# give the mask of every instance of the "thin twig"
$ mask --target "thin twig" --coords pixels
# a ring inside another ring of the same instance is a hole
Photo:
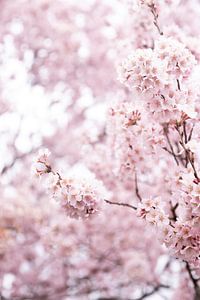
[[[167,285],[161,284],[155,287],[153,287],[153,289],[149,292],[147,292],[142,295],[138,298],[129,298],[113,297],[101,297],[97,299],[100,300],[142,300],[152,295],[158,291],[163,288],[169,288],[169,286]]]
[[[191,129],[189,134],[188,141],[190,141],[192,137],[193,130],[195,125],[193,124],[192,128]]]
[[[164,126],[163,128],[164,132],[165,135],[169,146],[175,161],[178,166],[179,164],[179,162],[177,158],[175,152],[174,154],[174,150],[173,147],[169,138],[168,131],[168,127]]]
[[[183,130],[185,141],[186,144],[187,142],[187,138],[186,127],[186,123],[184,120],[183,125]]]
[[[152,295],[156,292],[163,288],[169,288],[169,286],[167,285],[161,284],[153,288],[153,290],[144,294],[140,297],[134,300],[142,300]]]
[[[178,203],[176,203],[174,207],[172,204],[171,202],[171,207],[172,217],[173,215],[172,220],[176,221],[177,219],[176,210],[178,206]]]
[[[138,209],[134,206],[127,203],[118,202],[114,202],[104,199],[104,200],[106,203],[115,205],[127,207],[131,208],[135,210],[136,210]]]
[[[177,131],[179,134],[180,138],[180,142],[179,142],[183,149],[184,149],[186,157],[187,158],[189,162],[192,167],[194,174],[195,178],[198,180],[199,180],[199,176],[198,175],[194,164],[194,160],[192,156],[191,158],[191,153],[192,153],[188,148],[187,150],[185,143],[183,139],[183,133],[181,133],[180,128],[181,127],[177,125],[176,127],[175,127]]]
[[[142,201],[142,197],[140,195],[138,186],[137,173],[136,171],[135,174],[135,191],[136,195],[140,201],[141,202]]]
[[[169,153],[169,154],[174,155],[177,157],[181,156],[181,153],[177,153],[177,155],[174,151],[174,153],[170,151],[167,147],[162,147],[162,149]]]
[[[151,5],[149,5],[149,7],[151,10],[151,12],[154,18],[154,22],[153,22],[157,29],[160,35],[163,35],[163,30],[162,32],[158,24],[158,15],[156,11],[155,5],[153,4]]]
[[[199,300],[200,298],[199,299],[200,295],[199,296],[200,291],[199,293],[198,279],[195,279],[193,275],[188,262],[186,262],[186,269],[188,272],[190,278],[194,286],[195,291],[195,295],[196,294],[194,299],[197,300]]]
[[[177,84],[179,92],[181,90],[180,86],[180,82],[178,78],[177,80]]]

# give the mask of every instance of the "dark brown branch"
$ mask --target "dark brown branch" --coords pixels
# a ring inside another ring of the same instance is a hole
[[[150,4],[152,5],[148,5],[150,9],[154,19],[154,22],[153,22],[158,31],[160,35],[163,35],[163,30],[162,32],[158,23],[158,14],[156,8],[154,4]]]
[[[183,137],[184,136],[183,132],[180,131],[180,126],[178,125],[175,127],[176,129],[179,134],[180,138],[180,142],[179,142],[182,147],[183,148],[185,152],[186,158],[189,162],[192,167],[195,178],[199,181],[199,178],[194,164],[193,153],[188,149],[186,147]]]
[[[135,298],[130,299],[132,298],[111,297],[101,297],[97,299],[100,300],[142,300],[152,295],[158,291],[163,288],[169,288],[169,286],[167,285],[161,284],[157,286],[152,289],[153,290],[144,294],[138,298],[133,299]]]
[[[179,79],[177,79],[177,84],[179,92],[181,90],[180,85]]]
[[[172,220],[176,221],[177,219],[176,210],[178,206],[178,204],[177,202],[175,206],[174,207],[171,203]]]
[[[187,143],[187,136],[186,127],[186,123],[184,120],[183,125],[183,131],[184,135],[185,143]]]
[[[161,284],[157,286],[152,289],[153,290],[144,294],[140,297],[133,300],[142,300],[152,295],[158,291],[163,288],[169,288],[169,286],[167,285]]]
[[[154,24],[156,27],[160,35],[163,35],[163,30],[162,32],[158,24],[158,15],[153,8],[152,10],[151,8],[152,15],[153,13],[154,20]]]
[[[121,206],[132,208],[132,209],[136,210],[138,209],[134,206],[127,203],[117,202],[113,202],[105,199],[104,201],[109,204],[111,204]]]
[[[195,279],[193,275],[190,267],[188,262],[186,262],[186,269],[192,282],[194,286],[195,294],[194,300],[200,300],[200,288],[198,284],[198,279]]]
[[[173,157],[174,157],[174,159],[177,165],[179,165],[179,162],[174,151],[173,147],[169,138],[168,131],[168,127],[166,126],[163,127],[164,133],[165,135],[169,146]]]
[[[191,129],[189,134],[188,141],[190,141],[192,137],[193,130],[195,125],[193,124],[192,128]]]
[[[140,201],[141,202],[142,201],[142,197],[140,195],[138,185],[137,174],[135,171],[135,191],[136,195]]]
[[[170,151],[167,147],[162,147],[162,149],[169,153],[169,154],[174,155],[177,157],[181,156],[181,154],[176,154],[174,151],[174,153]]]

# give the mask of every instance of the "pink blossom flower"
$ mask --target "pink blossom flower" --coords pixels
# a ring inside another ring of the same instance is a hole
[[[44,173],[49,173],[50,171],[49,159],[50,153],[48,149],[40,149],[38,155],[37,159],[36,157],[36,161],[33,165],[33,169],[36,173],[36,174],[40,176],[41,175],[46,174]]]

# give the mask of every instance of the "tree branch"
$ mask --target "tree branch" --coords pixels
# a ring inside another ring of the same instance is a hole
[[[180,137],[180,142],[179,142],[183,149],[184,149],[186,157],[192,167],[194,174],[195,177],[198,181],[199,179],[194,163],[194,160],[192,156],[191,155],[192,152],[188,149],[186,147],[183,137],[184,137],[184,133],[180,131],[180,127],[177,123],[176,127],[175,127]]]
[[[135,210],[136,210],[138,209],[134,206],[127,203],[118,202],[114,202],[104,199],[104,200],[106,203],[115,205],[127,207],[131,208]]]
[[[140,201],[141,202],[142,201],[142,197],[140,195],[138,185],[137,174],[135,171],[135,191],[136,195]]]
[[[166,126],[163,127],[164,133],[165,135],[169,146],[171,151],[172,156],[173,156],[175,161],[178,166],[179,164],[179,162],[175,153],[173,147],[169,138],[168,131],[168,127]]]

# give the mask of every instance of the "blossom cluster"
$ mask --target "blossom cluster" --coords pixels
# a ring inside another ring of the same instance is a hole
[[[184,222],[178,221],[173,224],[174,225],[164,229],[165,230],[161,233],[164,235],[160,238],[165,244],[170,251],[172,255],[183,260],[190,262],[195,262],[198,260],[200,243],[199,242],[199,235],[198,230],[194,228],[190,222]]]
[[[179,185],[179,187],[173,191],[173,198],[175,202],[178,206],[177,210],[178,214],[178,218],[174,225],[173,231],[175,240],[173,246],[178,256],[188,261],[193,261],[198,260],[199,257],[200,241],[200,193],[199,180],[194,178],[193,172],[189,169],[190,172],[186,171],[183,171],[179,173],[177,181]]]
[[[56,180],[56,192],[54,192],[53,197],[60,202],[61,206],[65,211],[67,216],[74,218],[86,218],[96,213],[100,210],[100,204],[104,199],[103,190],[101,187],[101,183],[93,178],[88,179],[84,178],[80,178],[75,176],[70,176],[66,178],[59,180],[56,175],[52,175],[57,177],[52,180]],[[52,188],[55,189],[55,184]]]
[[[158,198],[150,199],[143,199],[142,202],[138,204],[137,215],[146,220],[149,224],[157,226],[159,228],[161,228],[170,223],[169,221],[169,217],[166,214],[162,207],[161,208],[162,203],[161,199],[157,197]]]
[[[176,257],[194,264],[194,265],[198,273],[200,241],[199,211],[200,201],[200,194],[199,181],[194,179],[194,175],[192,172],[188,174],[186,171],[178,173],[176,188],[173,193],[171,202],[173,203],[172,209],[173,213],[171,216],[168,216],[166,207],[163,207],[163,202],[161,198],[157,197],[153,199],[143,199],[141,203],[138,204],[137,215],[145,220],[150,224],[156,227],[160,241],[165,244],[169,251]]]
[[[139,217],[143,218],[150,224],[156,227],[160,241],[165,244],[165,245],[171,253],[173,255],[178,258],[191,262],[194,262],[198,260],[200,244],[199,227],[198,225],[194,226],[195,221],[187,221],[179,219],[173,222],[173,218],[172,221],[167,214],[160,206],[161,200],[155,199],[144,199],[141,204],[138,205],[138,209],[137,214]]]
[[[67,177],[63,178],[58,172],[54,172],[51,167],[48,159],[50,152],[46,150],[40,150],[39,155],[34,166],[35,168],[36,174],[45,175],[45,184],[49,193],[55,200],[59,202],[61,206],[64,210],[67,216],[69,216],[72,218],[87,218],[92,215],[98,212],[100,208],[100,203],[106,199],[106,191],[101,181],[97,180],[93,174],[86,170],[87,175],[84,177],[76,174],[78,172],[71,172],[75,174],[72,174],[69,173]]]
[[[110,159],[113,164],[113,169],[115,174],[124,181],[129,178],[133,181],[133,175],[138,167],[143,172],[150,171],[153,160],[158,160],[157,151],[160,147],[165,145],[165,140],[163,134],[163,127],[156,123],[152,122],[150,126],[147,129],[146,124],[148,121],[144,109],[138,109],[137,104],[126,101],[113,104],[110,109],[108,115],[106,132],[108,136],[107,140],[109,147]]]
[[[47,149],[40,149],[37,157],[36,160],[33,165],[33,172],[35,172],[37,176],[45,175],[43,174],[47,173],[51,172],[50,162],[49,161],[50,151]]]
[[[133,174],[135,166],[138,161],[143,162],[144,158],[141,150],[143,145],[142,140],[142,135],[140,141],[137,138],[137,143],[135,143],[137,136],[141,135],[142,131],[141,121],[141,116],[138,110],[135,110],[134,106],[126,102],[117,104],[111,107],[109,112],[107,126],[107,133],[109,137],[109,145],[110,145],[112,160],[115,161],[115,168],[114,170],[115,174],[122,175],[121,178],[126,174],[130,173]]]
[[[136,97],[144,107],[158,121],[163,123],[172,121],[180,118],[181,113],[185,113],[190,117],[195,117],[195,112],[196,86],[192,81],[191,78],[195,76],[195,72],[196,60],[192,53],[181,43],[170,37],[162,37],[155,41],[154,49],[138,49],[124,60],[118,68],[119,80],[128,87],[131,91],[135,92]]]

